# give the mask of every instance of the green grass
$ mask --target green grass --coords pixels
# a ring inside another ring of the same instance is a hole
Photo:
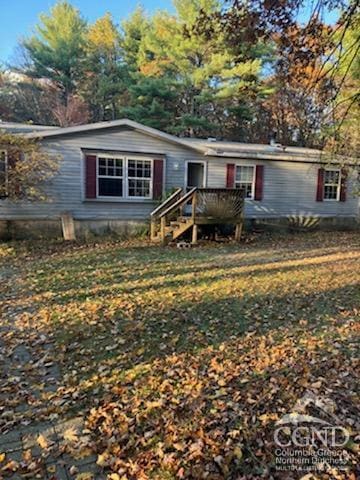
[[[360,235],[348,233],[314,233],[297,235],[255,238],[251,243],[238,245],[210,245],[190,250],[154,247],[143,242],[127,243],[107,242],[89,245],[67,245],[55,243],[16,243],[0,245],[0,267],[5,279],[3,291],[7,309],[22,309],[15,323],[21,335],[45,335],[54,341],[53,358],[61,365],[62,389],[44,397],[44,401],[63,399],[61,414],[69,415],[79,411],[85,414],[94,437],[94,450],[108,457],[107,465],[112,472],[122,471],[129,478],[201,478],[206,470],[212,478],[238,478],[235,476],[273,473],[273,424],[315,383],[315,394],[333,397],[344,420],[354,415],[357,350],[356,340],[360,300]],[[259,420],[268,413],[270,421]],[[15,281],[8,275],[15,271]],[[242,458],[235,454],[241,448]]]

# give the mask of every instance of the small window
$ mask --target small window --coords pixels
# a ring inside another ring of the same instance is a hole
[[[128,197],[134,197],[151,198],[151,192],[152,162],[149,160],[132,159],[128,159],[127,173],[128,177]]]
[[[7,165],[8,167],[7,160],[7,154],[6,150],[0,150],[0,195],[5,195],[6,186],[7,182]]]
[[[325,170],[324,175],[324,200],[339,200],[340,196],[341,180],[341,174],[340,170],[330,169],[329,170]]]
[[[102,157],[98,157],[98,196],[123,197],[123,158]]]
[[[240,165],[236,166],[235,188],[241,188],[244,190],[245,198],[251,199],[254,198],[254,182],[255,166],[246,166]]]

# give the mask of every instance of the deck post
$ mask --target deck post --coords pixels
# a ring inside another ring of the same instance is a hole
[[[236,224],[235,233],[235,240],[236,242],[240,242],[241,236],[242,231],[243,223],[238,223]]]
[[[155,240],[156,238],[156,223],[155,219],[152,218],[151,220],[150,229],[150,236],[151,240]]]
[[[198,244],[197,243],[198,233],[198,225],[194,223],[193,225],[192,234],[192,242],[190,242],[194,245]]]
[[[198,234],[198,226],[195,222],[196,213],[197,203],[197,192],[195,191],[192,198],[192,219],[193,223],[192,236],[192,245],[196,245],[197,244]]]
[[[158,241],[163,245],[175,240],[192,228],[192,233],[191,242],[194,246],[198,243],[199,225],[215,225],[219,223],[231,224],[236,227],[235,232],[235,240],[239,242],[245,225],[244,220],[244,192],[240,189],[214,188],[203,188],[193,187],[186,193],[182,197],[178,198],[181,191],[179,188],[172,197],[159,206],[151,213],[150,226],[151,239]],[[182,216],[182,207],[191,205],[190,215]]]
[[[166,235],[166,217],[164,216],[162,217],[161,218],[161,224],[160,233],[161,241],[162,245],[165,245]]]
[[[195,219],[196,214],[197,200],[197,193],[196,190],[193,194],[192,201],[192,217],[194,221]]]

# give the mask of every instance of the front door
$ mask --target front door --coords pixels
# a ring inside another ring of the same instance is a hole
[[[195,187],[205,187],[205,162],[187,162],[186,183],[186,189],[189,190]]]

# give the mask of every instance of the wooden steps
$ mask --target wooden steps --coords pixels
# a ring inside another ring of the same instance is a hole
[[[162,242],[167,244],[179,238],[183,234],[190,228],[192,227],[194,223],[191,217],[185,218],[187,217],[181,217],[176,221],[171,221],[169,225],[164,227],[165,235],[165,242]],[[159,231],[159,234],[155,236],[152,240],[157,242],[161,242],[162,240],[161,236]]]
[[[192,230],[191,243],[196,245],[198,236],[198,225],[231,224],[236,225],[235,241],[240,241],[243,222],[244,208],[244,192],[239,189],[215,188],[201,188],[195,187],[186,192],[182,192],[182,189],[178,189],[151,213],[151,239],[155,242],[160,242],[165,245],[180,238],[185,233],[190,229]],[[189,209],[191,203],[191,216],[186,215]]]
[[[176,240],[178,238],[184,233],[191,227],[192,227],[194,223],[192,218],[191,218],[184,222],[180,222],[177,227],[173,230],[172,235],[172,240]]]

